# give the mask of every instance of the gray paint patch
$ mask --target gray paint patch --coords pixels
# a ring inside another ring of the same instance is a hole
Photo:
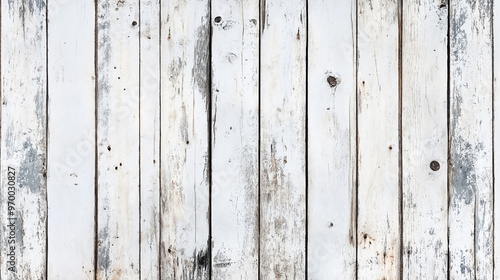
[[[20,164],[18,172],[19,176],[18,179],[19,187],[28,189],[32,193],[39,193],[44,190],[43,185],[43,180],[42,176],[45,172],[43,163],[45,159],[43,155],[38,153],[38,152],[28,140],[23,145],[24,156]]]
[[[100,230],[99,233],[98,255],[98,261],[97,259],[99,270],[106,272],[109,268],[111,264],[111,261],[109,251],[110,244],[109,243],[109,235],[106,227],[105,229]],[[102,242],[104,239],[106,243]]]
[[[473,150],[471,144],[466,142],[462,139],[457,140],[459,141],[454,142],[455,146],[452,151],[452,160],[453,164],[451,176],[452,196],[454,202],[463,201],[467,204],[469,204],[473,201],[474,197],[476,182],[476,173],[474,167],[474,159]]]
[[[43,12],[45,12],[45,5],[46,7],[45,1],[41,0],[29,0],[28,3],[29,12],[32,14],[36,11],[35,10]]]
[[[196,43],[194,53],[194,65],[192,71],[192,76],[194,80],[194,84],[202,95],[206,104],[206,109],[208,113],[209,104],[208,100],[209,90],[209,43],[210,36],[209,31],[208,24],[196,28]]]

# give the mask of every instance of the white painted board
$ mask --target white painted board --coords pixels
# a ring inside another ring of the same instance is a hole
[[[211,4],[212,26],[211,65],[212,115],[211,136],[212,158],[212,186],[211,201],[212,217],[211,221],[212,235],[212,279],[258,279],[259,262],[259,140],[259,1],[212,0]]]

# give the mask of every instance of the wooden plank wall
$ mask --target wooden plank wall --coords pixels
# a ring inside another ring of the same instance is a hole
[[[185,0],[5,0],[0,5],[0,279],[472,279],[499,279],[500,245],[495,224],[500,224],[499,191],[495,192],[500,132],[495,122],[500,111],[494,92],[500,90],[498,49],[500,4],[490,0]]]

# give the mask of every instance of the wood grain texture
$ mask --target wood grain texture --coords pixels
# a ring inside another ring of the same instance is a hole
[[[259,192],[259,66],[259,3],[255,1],[212,0],[211,4],[212,24],[212,54],[211,58],[212,74],[212,136],[211,140],[212,150],[212,224],[212,279],[258,279],[259,259],[259,214],[258,210]]]
[[[210,274],[209,207],[210,159],[209,148],[210,88],[209,61],[210,17],[208,0],[198,1],[176,0],[161,2],[161,122],[162,126],[161,141],[161,265],[162,278],[171,279],[208,279]]]
[[[307,257],[308,279],[354,279],[356,271],[356,197],[355,193],[356,155],[356,89],[356,60],[355,56],[356,26],[356,1],[328,1],[310,1],[308,8],[308,80],[308,197],[308,224]]]
[[[451,1],[450,6],[450,133],[450,193],[449,224],[450,278],[455,279],[493,279],[493,201],[492,120],[492,35],[491,31],[492,15],[492,0],[473,1]]]
[[[500,145],[500,129],[494,123],[500,109],[493,92],[499,88],[497,55],[500,5],[492,0],[169,0],[6,0],[0,2],[0,240],[0,279],[267,279],[495,279],[500,273],[500,244],[495,222],[500,225],[500,191],[494,192],[500,156],[495,156],[495,144]]]
[[[261,93],[260,104],[261,108],[260,123],[261,128],[260,167],[261,172],[260,215],[260,251],[261,277],[265,279],[304,279],[306,260],[305,250],[306,214],[306,179],[305,175],[306,165],[306,37],[306,2],[302,0],[287,1],[283,0],[261,1],[261,77],[260,81]]]
[[[398,1],[390,0],[388,1],[358,1],[358,79],[357,83],[358,93],[358,183],[358,270],[357,274],[360,279],[400,279],[400,226],[399,215],[400,211],[399,168],[399,82],[399,32]]]
[[[139,240],[140,236],[139,229],[139,132],[139,27],[136,23],[139,19],[139,1],[121,1],[101,0],[97,2],[98,42],[98,98],[97,107],[98,121],[97,125],[98,193],[98,218],[97,279],[139,279]]]
[[[50,69],[48,73],[48,155],[47,174],[48,196],[48,279],[94,279],[95,209],[95,78],[95,7],[93,1],[48,1],[48,65]]]
[[[141,279],[160,279],[159,262],[160,227],[160,112],[160,5],[159,0],[142,0],[140,4],[140,108],[140,198],[141,205],[140,212],[140,232],[141,236],[140,243],[140,273]]]
[[[46,279],[46,223],[47,215],[46,192],[46,111],[47,86],[46,69],[46,1],[1,1],[1,72],[0,81],[2,98],[1,115],[1,175],[0,215],[2,219],[0,251],[1,279]],[[15,168],[14,189],[8,189],[9,176],[8,171]],[[9,264],[11,252],[15,255],[15,264]],[[11,198],[9,191],[15,192]],[[8,270],[11,266],[15,272]]]
[[[497,278],[500,274],[500,249],[500,224],[500,180],[500,176],[500,126],[497,121],[500,120],[500,98],[495,96],[495,93],[500,93],[500,80],[499,76],[500,72],[500,16],[500,2],[494,0],[493,5],[493,40],[494,38],[493,45],[493,97],[493,141],[494,148],[493,153],[494,175],[493,186],[494,190],[493,197],[494,201],[493,230],[493,260],[494,264],[493,271],[493,276]]]
[[[448,9],[441,1],[422,0],[418,1],[403,1],[402,6],[402,140],[403,196],[403,279],[447,279],[448,274],[447,221],[448,217],[447,166],[448,145],[447,128],[447,53]],[[436,172],[430,168],[433,161],[434,170],[439,163],[440,168]]]

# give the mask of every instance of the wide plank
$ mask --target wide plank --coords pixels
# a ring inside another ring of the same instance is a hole
[[[260,193],[260,276],[263,279],[304,279],[306,275],[306,168],[306,48],[307,28],[306,0],[266,0],[261,2],[261,56],[260,67],[261,71],[260,84]]]
[[[175,0],[161,2],[161,151],[161,222],[160,259],[162,279],[208,279],[210,275],[210,188],[210,132],[210,73],[209,69],[210,15],[209,0],[194,1]]]
[[[96,131],[95,106],[95,87],[96,83],[95,68],[95,3],[91,1],[48,1],[48,82],[48,158],[47,184],[48,200],[48,250],[47,254],[48,270],[48,279],[94,279],[95,241],[95,135]]]
[[[97,127],[97,160],[98,192],[97,215],[98,219],[97,275],[97,279],[139,279],[139,237],[139,208],[139,142],[140,138],[139,119],[139,1],[125,1],[99,0],[97,3],[98,45],[97,56],[98,60]]]
[[[356,1],[334,0],[336,1],[321,0],[323,1],[310,1],[308,5],[308,41],[307,58],[308,124],[307,136],[308,146],[307,165],[308,170],[307,249],[307,279],[355,279],[356,269],[356,117]]]
[[[258,279],[259,247],[259,114],[259,1],[211,0],[212,26],[211,64],[212,110],[211,140],[212,154],[212,191],[211,195],[212,215],[211,223],[212,233],[212,279]]]
[[[448,279],[448,192],[447,188],[448,166],[447,94],[448,72],[447,52],[448,42],[448,8],[442,1],[420,0],[403,0],[402,5],[402,145],[403,230],[403,270],[402,275],[404,279]]]
[[[1,136],[0,145],[1,153],[0,160],[1,170],[0,215],[2,219],[0,250],[0,279],[46,279],[46,230],[47,214],[46,191],[46,127],[47,74],[46,55],[47,48],[46,29],[46,1],[1,1],[1,38],[0,42],[1,56],[1,73],[0,77],[1,93]]]
[[[359,279],[399,279],[400,273],[401,238],[400,233],[400,191],[399,176],[400,172],[399,159],[400,152],[399,139],[399,8],[397,0],[386,0],[382,1],[358,1],[358,78],[357,82],[358,94],[358,230],[358,274]]]
[[[449,245],[450,279],[493,279],[493,182],[492,103],[493,99],[492,84],[492,35],[491,31],[492,15],[492,0],[471,1],[456,1],[450,2],[450,108],[449,133],[450,144],[449,221]],[[470,78],[474,76],[472,84]]]

